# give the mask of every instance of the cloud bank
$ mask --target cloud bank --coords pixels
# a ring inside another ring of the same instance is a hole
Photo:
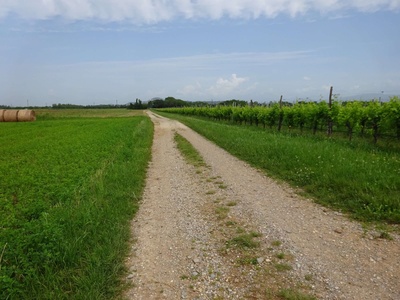
[[[60,18],[75,21],[97,20],[105,22],[117,22],[126,21],[138,24],[150,24],[182,18],[187,19],[219,19],[225,17],[237,19],[254,19],[263,17],[272,18],[284,14],[293,17],[311,12],[325,13],[352,10],[364,12],[374,12],[383,10],[399,12],[400,8],[400,0],[251,0],[171,0],[167,1],[163,0],[43,0],[39,1],[31,0],[1,0],[0,5],[0,19],[11,15],[30,20],[43,20],[55,18]]]

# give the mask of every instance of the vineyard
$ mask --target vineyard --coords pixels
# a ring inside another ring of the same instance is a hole
[[[373,145],[371,136],[366,139],[356,137],[350,142],[336,135],[332,138],[327,138],[325,132],[312,135],[313,130],[304,125],[304,134],[298,134],[299,129],[288,129],[283,124],[279,134],[276,129],[269,130],[262,127],[234,125],[231,121],[212,121],[208,118],[161,112],[160,114],[176,119],[193,129],[227,151],[263,171],[269,176],[285,181],[320,203],[351,214],[354,218],[368,222],[382,222],[400,224],[400,205],[398,197],[400,190],[400,156],[397,138],[381,138],[378,145]],[[255,111],[272,110],[277,108],[225,107],[214,108],[196,108],[192,111],[212,112],[220,110],[231,111]],[[191,111],[192,107],[177,110],[173,109],[168,111]],[[369,134],[365,128],[365,136]],[[327,125],[323,124],[326,131]]]
[[[163,109],[166,111],[189,116],[199,116],[219,120],[230,121],[239,124],[244,124],[274,128],[279,132],[284,126],[289,130],[297,129],[301,132],[308,131],[315,134],[318,131],[325,131],[329,134],[335,133],[344,133],[351,140],[354,134],[364,137],[372,137],[375,143],[382,137],[392,137],[400,140],[400,97],[393,97],[388,103],[381,103],[376,101],[368,102],[359,101],[343,102],[335,101],[330,105],[326,102],[299,102],[290,106],[277,103],[267,106],[246,106],[242,107],[234,106],[225,106],[221,105],[212,107],[186,107]]]

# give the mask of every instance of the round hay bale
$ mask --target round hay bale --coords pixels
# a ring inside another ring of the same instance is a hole
[[[32,110],[20,110],[18,113],[17,118],[19,122],[24,122],[35,121],[36,119],[35,112]]]
[[[0,110],[0,122],[25,122],[34,121],[36,120],[36,116],[34,111],[32,110]]]
[[[4,123],[5,122],[17,122],[18,120],[18,110],[5,110],[3,114]]]

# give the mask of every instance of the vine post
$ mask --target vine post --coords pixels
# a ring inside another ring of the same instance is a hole
[[[278,120],[278,131],[280,131],[282,126],[283,118],[283,114],[282,105],[283,95],[281,95],[280,98],[279,104],[280,106]]]
[[[332,102],[333,86],[330,87],[329,102],[329,108],[328,125],[328,133],[327,131],[328,136],[331,136],[333,131],[333,122],[331,114],[332,106]]]

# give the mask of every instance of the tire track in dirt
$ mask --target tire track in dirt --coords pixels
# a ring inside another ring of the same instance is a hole
[[[268,294],[260,292],[269,288],[263,281],[267,278],[273,284],[274,277],[289,283],[297,282],[301,285],[307,285],[320,299],[400,299],[400,256],[399,237],[395,235],[393,241],[380,239],[365,233],[359,224],[348,220],[340,214],[319,206],[306,199],[301,199],[290,188],[282,186],[235,158],[178,122],[149,113],[155,125],[152,161],[149,168],[147,182],[140,209],[132,225],[134,243],[131,256],[127,262],[131,275],[127,278],[135,285],[125,296],[132,299],[241,299],[248,297],[255,299],[267,298]],[[234,232],[225,225],[226,221],[243,225],[246,230],[254,230],[260,233],[260,249],[249,253],[260,260],[259,266],[242,266],[238,268],[234,258],[238,253],[231,251],[221,252],[221,246]],[[209,167],[200,174],[191,166],[187,165],[174,145],[173,139],[174,131],[180,132],[200,153]],[[260,271],[273,272],[277,251],[291,258],[287,262],[293,269],[282,274],[264,274]],[[214,212],[219,203],[234,202],[225,220],[219,220]],[[218,178],[227,188],[220,189],[208,178]],[[273,241],[280,241],[282,245],[275,249],[270,248]],[[215,188],[215,194],[208,195],[206,191]]]

